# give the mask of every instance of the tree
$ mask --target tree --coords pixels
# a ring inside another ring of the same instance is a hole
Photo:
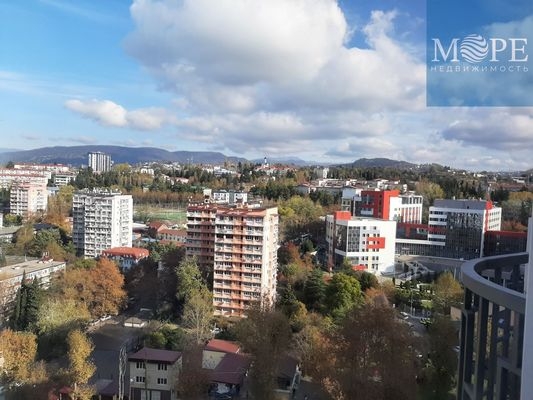
[[[270,400],[274,398],[274,394],[273,390],[276,385],[280,361],[287,351],[290,338],[290,329],[289,322],[282,312],[267,308],[261,308],[260,304],[256,303],[247,311],[247,318],[239,321],[236,327],[237,338],[244,347],[244,351],[250,353],[253,359],[253,367],[250,372],[250,388],[254,399],[261,400]],[[262,303],[269,303],[265,301]]]
[[[304,300],[306,305],[309,310],[322,311],[324,299],[325,295],[326,285],[323,279],[323,273],[319,268],[314,268],[311,272],[308,278],[305,283],[304,290]]]
[[[0,332],[0,347],[4,361],[3,367],[7,383],[28,383],[31,379],[32,369],[36,354],[37,349],[36,336],[28,332],[18,332],[8,329],[6,329]]]
[[[459,282],[456,280],[451,272],[447,271],[438,276],[433,288],[434,290],[434,298],[435,304],[439,311],[445,314],[449,314],[451,305],[460,303],[463,295],[463,290]]]
[[[210,332],[210,328],[213,317],[213,300],[211,292],[205,286],[193,289],[186,298],[184,307],[183,318],[184,327],[191,329],[194,337],[195,343],[199,345],[212,336]]]
[[[342,317],[353,308],[363,302],[363,298],[359,282],[355,277],[342,273],[336,273],[333,277],[326,289],[326,294],[325,301],[328,308],[329,314],[336,318]]]
[[[70,382],[74,385],[75,391],[80,387],[85,393],[85,386],[96,370],[95,365],[91,362],[89,358],[94,347],[89,338],[82,332],[76,329],[70,332],[67,338],[68,348],[69,348],[67,356],[69,361],[69,368]]]
[[[205,399],[207,395],[210,383],[209,377],[209,373],[206,369],[202,368],[202,357],[203,351],[202,347],[195,344],[191,344],[182,352],[182,366],[176,389],[179,394],[179,398],[185,399],[196,400]]]
[[[416,386],[415,380],[416,372],[415,354],[413,350],[412,341],[408,328],[396,319],[394,311],[391,307],[374,304],[367,304],[360,307],[353,308],[342,322],[339,330],[332,334],[332,343],[331,356],[335,365],[322,378],[322,382],[329,382],[326,386],[333,397],[342,399],[387,400],[406,400],[415,398]]]
[[[180,263],[177,270],[177,293],[176,295],[181,304],[184,304],[188,296],[194,291],[205,285],[204,281],[201,274],[195,258],[187,258]]]
[[[360,283],[361,291],[364,292],[371,288],[377,288],[379,287],[379,283],[377,278],[375,275],[365,271],[356,271],[354,275]]]
[[[449,392],[453,386],[457,367],[457,356],[453,347],[457,345],[458,338],[457,331],[452,322],[447,316],[437,315],[429,328],[430,353],[428,362],[423,372],[424,381],[423,386],[426,392],[435,400],[445,400],[449,398]]]
[[[98,316],[109,315],[117,315],[122,307],[125,303],[127,295],[124,289],[124,277],[120,272],[118,266],[112,261],[105,258],[100,258],[95,267],[89,271],[92,287],[92,314]]]
[[[38,317],[41,299],[42,299],[42,290],[36,277],[31,283],[28,283],[24,272],[21,285],[17,292],[15,299],[15,306],[9,322],[11,327],[16,330],[34,330]]]

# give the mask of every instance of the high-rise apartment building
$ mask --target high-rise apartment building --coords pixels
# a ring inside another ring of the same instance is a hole
[[[278,242],[278,211],[276,207],[268,208],[250,208],[242,206],[232,208],[206,204],[189,206],[187,212],[188,223],[187,240],[187,255],[197,257],[200,267],[213,271],[213,296],[215,315],[232,316],[243,316],[251,301],[259,300],[274,304],[276,293],[277,256]]]
[[[101,152],[88,152],[88,166],[92,169],[94,173],[100,173],[107,172],[111,170],[111,157],[108,155]]]
[[[87,257],[98,257],[104,250],[116,247],[132,247],[133,200],[131,195],[123,195],[119,192],[103,190],[92,190],[85,189],[73,194],[73,241],[77,254]]]
[[[22,216],[23,218],[27,218],[37,213],[41,213],[46,211],[48,202],[48,195],[46,182],[32,182],[14,181],[11,187],[10,196],[10,213],[16,215]]]
[[[326,217],[326,240],[328,244],[327,255],[329,269],[339,268],[346,260],[350,262],[353,268],[379,275],[385,273],[394,272],[394,261],[396,226],[396,221],[372,218],[354,217],[347,211],[339,211]]]

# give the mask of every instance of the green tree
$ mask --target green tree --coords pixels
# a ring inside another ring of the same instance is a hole
[[[194,290],[198,290],[206,284],[203,279],[195,258],[187,258],[180,263],[177,270],[177,293],[176,295],[181,304],[185,303],[187,298],[192,294]]]
[[[35,329],[39,314],[39,310],[42,297],[42,290],[36,277],[30,284],[26,279],[24,273],[21,285],[17,292],[15,299],[15,306],[11,317],[9,321],[12,328],[16,330],[26,330],[30,331]]]
[[[454,380],[457,367],[457,355],[453,349],[457,345],[458,339],[457,331],[452,321],[447,316],[437,315],[429,328],[430,353],[428,362],[423,372],[423,377],[424,381],[423,386],[424,390],[430,398],[437,400],[445,400],[449,399],[449,392],[454,385]]]
[[[373,288],[375,289],[379,287],[379,282],[377,278],[374,274],[369,273],[365,271],[355,271],[354,275],[360,283],[361,289],[362,292],[366,292],[368,289]]]
[[[305,283],[304,290],[304,300],[306,305],[309,310],[320,311],[322,310],[325,296],[326,285],[323,279],[323,272],[318,268],[314,268],[311,272],[308,278]]]
[[[342,317],[354,307],[363,303],[363,297],[359,282],[355,277],[342,273],[336,273],[326,288],[326,296],[325,301],[330,315],[336,318]]]

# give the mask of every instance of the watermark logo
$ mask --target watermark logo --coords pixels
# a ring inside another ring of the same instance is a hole
[[[428,106],[533,106],[533,2],[529,0],[514,0],[512,6],[499,0],[427,0],[426,69],[426,101]]]
[[[454,38],[446,45],[438,38],[432,38],[433,44],[433,56],[431,60],[432,63],[447,62],[453,63],[466,62],[472,64],[477,64],[485,62],[493,63],[498,62],[527,63],[529,58],[527,51],[528,38],[492,38],[486,39],[482,36],[478,34],[471,34],[462,39],[458,38]]]

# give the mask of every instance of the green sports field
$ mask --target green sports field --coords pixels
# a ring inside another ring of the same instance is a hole
[[[134,221],[146,221],[167,220],[174,224],[186,224],[186,212],[185,208],[179,207],[180,208],[163,207],[159,207],[151,205],[142,205],[134,207]]]

